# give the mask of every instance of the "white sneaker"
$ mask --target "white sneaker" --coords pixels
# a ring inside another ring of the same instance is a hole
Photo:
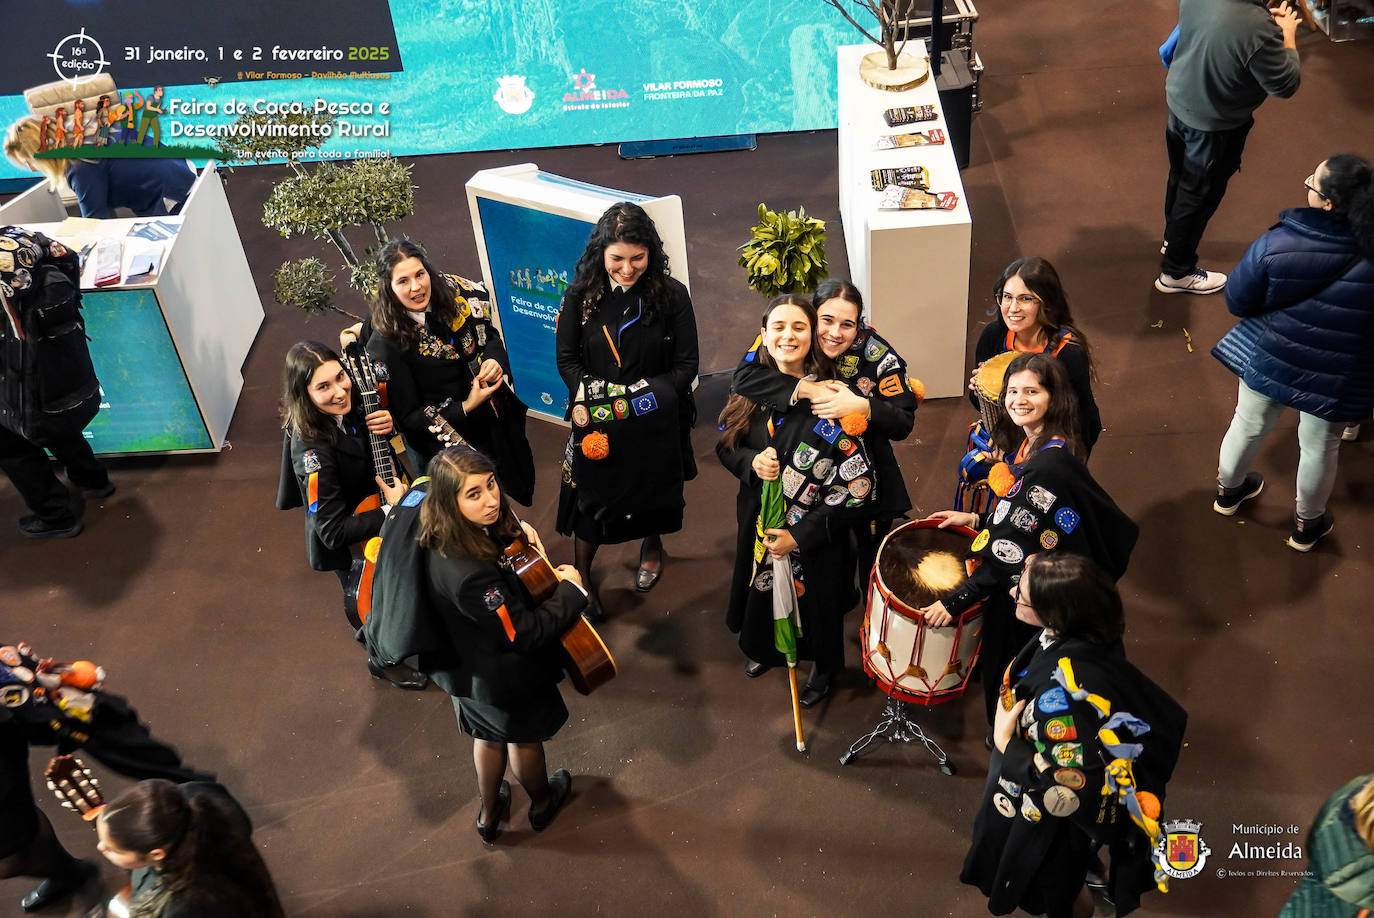
[[[1154,283],[1155,289],[1162,293],[1184,293],[1207,294],[1216,293],[1225,287],[1227,280],[1227,274],[1207,271],[1199,268],[1181,278],[1175,278],[1165,273],[1161,273]]]

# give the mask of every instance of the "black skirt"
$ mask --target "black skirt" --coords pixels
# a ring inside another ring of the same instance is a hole
[[[525,744],[545,742],[553,738],[568,718],[568,711],[557,688],[551,685],[546,691],[541,691],[518,708],[509,710],[469,698],[453,697],[453,703],[461,730],[477,739],[492,742]]]

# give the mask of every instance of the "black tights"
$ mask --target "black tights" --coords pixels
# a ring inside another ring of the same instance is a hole
[[[481,798],[480,820],[485,826],[494,816],[501,782],[505,774],[508,762],[516,778],[531,799],[531,809],[540,810],[548,799],[548,784],[545,754],[542,743],[504,743],[474,739],[473,755]]]
[[[574,565],[580,575],[592,601],[597,601],[597,592],[593,584],[591,573],[592,565],[601,543],[588,541],[574,537]],[[662,561],[662,537],[658,534],[650,534],[642,540],[640,552],[641,563],[645,561],[655,562],[661,569]]]

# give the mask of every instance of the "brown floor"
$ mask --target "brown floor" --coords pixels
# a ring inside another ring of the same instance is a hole
[[[493,851],[471,831],[477,808],[470,754],[443,693],[405,694],[371,679],[339,613],[334,579],[304,567],[300,515],[272,510],[280,441],[274,414],[282,352],[299,337],[332,337],[339,323],[304,318],[271,302],[270,272],[279,261],[321,251],[311,240],[279,240],[259,222],[261,203],[280,167],[236,171],[228,190],[269,317],[249,358],[229,450],[212,457],[122,460],[113,466],[119,493],[88,508],[88,529],[77,541],[35,544],[0,536],[6,640],[28,639],[46,654],[100,660],[110,680],[192,764],[217,771],[255,817],[258,839],[291,915],[769,914],[983,915],[983,897],[956,881],[986,765],[978,707],[971,699],[928,711],[923,721],[954,756],[959,775],[943,777],[921,748],[882,746],[844,769],[837,756],[875,721],[884,699],[853,675],[828,704],[805,714],[811,753],[794,752],[782,674],[748,682],[721,615],[730,562],[733,479],[714,462],[709,422],[695,436],[703,475],[690,486],[687,529],[671,539],[664,580],[647,598],[631,591],[634,546],[605,549],[599,563],[612,620],[602,631],[621,665],[620,677],[591,699],[569,694],[572,719],[548,751],[577,775],[572,804],[547,833],[534,835],[521,817]],[[1374,520],[1365,510],[1374,491],[1370,439],[1346,446],[1333,502],[1338,529],[1309,557],[1285,549],[1296,457],[1291,418],[1274,435],[1256,463],[1271,485],[1252,510],[1230,521],[1209,511],[1216,450],[1233,406],[1235,382],[1207,353],[1230,323],[1222,299],[1155,294],[1163,176],[1163,73],[1153,50],[1174,23],[1171,2],[1030,4],[983,0],[977,41],[987,68],[965,184],[975,221],[970,330],[981,324],[989,286],[1010,257],[1039,252],[1058,265],[1099,359],[1097,395],[1108,428],[1092,458],[1095,474],[1141,524],[1142,538],[1125,581],[1131,658],[1189,707],[1189,742],[1170,789],[1166,816],[1199,820],[1211,854],[1204,874],[1147,899],[1141,914],[1252,916],[1276,913],[1294,879],[1216,875],[1217,870],[1301,870],[1302,860],[1229,858],[1246,825],[1305,826],[1330,789],[1371,769],[1367,608]],[[837,216],[834,132],[760,137],[758,151],[622,163],[611,146],[431,157],[414,161],[420,213],[398,228],[427,243],[443,268],[478,273],[461,183],[477,169],[531,160],[550,171],[634,191],[683,195],[705,372],[726,368],[749,339],[761,301],[744,287],[734,259],[759,202],[806,209],[829,220],[834,273],[846,272]],[[1319,160],[1342,149],[1374,154],[1371,46],[1303,36],[1304,84],[1297,98],[1261,108],[1245,162],[1203,244],[1204,264],[1225,271],[1283,207],[1303,204],[1301,182]],[[963,401],[927,403],[899,456],[921,511],[946,507],[971,410]],[[565,557],[570,548],[551,536],[562,429],[530,423],[541,479],[530,519]],[[89,828],[45,803],[72,851],[94,855]],[[25,880],[0,882],[0,914],[15,914]],[[0,520],[23,512],[13,489],[0,485]],[[719,380],[705,381],[703,417],[721,397]]]

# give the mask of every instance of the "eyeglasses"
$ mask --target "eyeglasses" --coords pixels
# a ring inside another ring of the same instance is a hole
[[[1314,184],[1315,177],[1315,173],[1312,173],[1303,183],[1306,189],[1324,200],[1328,199],[1326,195],[1321,192]]]
[[[1041,302],[1039,297],[1031,294],[1012,295],[1005,293],[999,293],[994,296],[994,301],[1000,305],[1010,306],[1013,302],[1024,307],[1028,307]]]

